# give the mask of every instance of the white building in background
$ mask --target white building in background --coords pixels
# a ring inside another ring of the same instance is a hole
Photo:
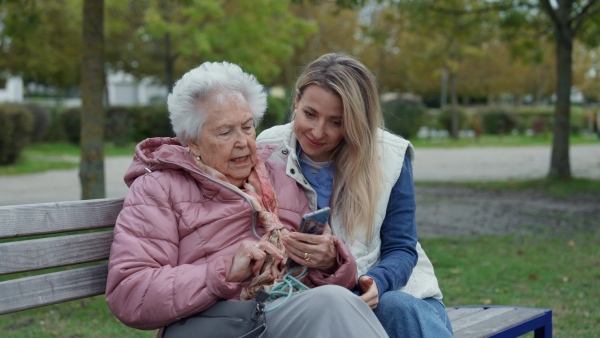
[[[137,105],[144,106],[158,103],[165,102],[168,94],[168,90],[166,86],[155,84],[151,78],[145,78],[141,80],[137,80],[130,74],[119,71],[115,73],[109,73],[107,80],[108,100],[110,106],[132,106]]]
[[[0,103],[5,102],[18,103],[22,103],[24,98],[23,82],[21,77],[9,77],[4,81],[0,78]]]
[[[154,84],[150,78],[145,78],[138,81],[132,75],[121,72],[117,72],[108,74],[106,81],[108,96],[108,102],[109,106],[130,106],[139,105],[143,106],[158,103],[165,102],[168,92],[167,86]],[[81,97],[39,98],[29,99],[24,97],[24,86],[22,78],[18,77],[9,77],[4,85],[0,79],[0,103],[4,102],[21,103],[36,103],[51,106],[57,104],[68,107],[74,107],[81,106]],[[30,84],[29,91],[43,91],[42,86]]]

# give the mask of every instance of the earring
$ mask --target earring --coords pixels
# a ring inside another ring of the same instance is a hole
[[[195,160],[200,161],[200,159],[201,161],[200,156],[195,156],[192,152],[190,148],[189,152],[190,156],[191,154],[192,156]]]

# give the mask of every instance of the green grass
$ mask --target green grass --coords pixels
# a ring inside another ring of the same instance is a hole
[[[565,237],[520,236],[498,237],[491,236],[479,237],[467,237],[448,239],[421,239],[424,248],[434,264],[437,276],[444,295],[444,300],[447,306],[486,304],[493,305],[510,305],[553,309],[553,317],[554,337],[600,337],[600,306],[598,302],[600,298],[600,255],[598,255],[597,244],[600,240],[600,232],[591,233],[580,233]]]
[[[49,170],[70,169],[78,167],[80,152],[79,146],[68,143],[37,143],[29,146],[23,151],[19,160],[14,165],[0,166],[0,175],[11,175],[26,174],[42,172]],[[104,149],[106,157],[115,156],[133,156],[135,149],[135,144],[131,144],[123,147],[117,147],[107,142]]]
[[[592,233],[576,233],[566,237],[528,236],[471,236],[456,238],[422,238],[421,242],[435,266],[437,276],[444,295],[444,300],[447,306],[487,304],[550,308],[553,312],[554,337],[600,337],[600,269],[600,257],[597,253],[597,244],[600,240],[600,231]],[[0,316],[0,331],[4,337],[154,337],[157,331],[140,331],[126,327],[112,315],[101,295],[91,298]]]
[[[27,156],[22,156],[14,165],[0,166],[0,175],[13,175],[35,173],[51,170],[70,169],[78,167],[78,163],[70,161],[51,159],[43,160],[29,157]]]
[[[546,133],[548,134],[529,137],[527,136],[518,136],[508,135],[501,137],[493,135],[482,135],[478,141],[473,138],[460,138],[456,141],[449,138],[439,139],[422,139],[414,138],[410,140],[416,148],[450,148],[473,147],[477,147],[534,146],[542,145],[551,146],[552,142],[552,133]],[[570,139],[570,145],[583,144],[600,144],[600,139],[595,135],[573,135]]]
[[[478,189],[500,191],[529,191],[545,195],[557,197],[572,197],[578,194],[587,193],[600,195],[600,180],[574,178],[568,181],[564,180],[556,180],[542,179],[515,181],[511,180],[505,181],[475,182],[441,182],[421,181],[414,183],[417,185],[432,185],[437,186],[441,185],[456,186],[464,186]]]
[[[0,316],[0,329],[3,338],[42,337],[88,337],[92,338],[109,337],[156,337],[156,330],[148,331],[143,331],[130,328],[119,322],[110,311],[104,299],[104,295],[94,297],[36,309]]]

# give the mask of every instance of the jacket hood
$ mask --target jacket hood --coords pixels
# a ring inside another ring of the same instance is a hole
[[[133,161],[124,176],[124,180],[129,188],[135,179],[140,176],[153,171],[170,168],[182,169],[181,167],[195,168],[196,166],[189,152],[189,148],[182,146],[180,142],[175,138],[161,137],[163,138],[149,138],[139,143],[136,147]],[[173,162],[178,164],[167,163]]]

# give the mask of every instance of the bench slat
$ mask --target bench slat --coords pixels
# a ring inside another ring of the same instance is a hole
[[[110,227],[114,226],[117,217],[122,208],[124,198],[110,199],[90,200],[22,205],[4,206],[0,207],[0,219],[2,223],[0,230],[0,238],[9,238],[33,235],[57,233],[62,232]]]
[[[472,326],[481,323],[479,322],[487,321],[502,314],[513,310],[513,308],[507,307],[500,307],[496,308],[488,308],[481,312],[476,312],[458,319],[455,321],[451,321],[453,329],[455,336],[461,331]]]
[[[545,313],[547,311],[541,309],[508,308],[511,310],[495,316],[485,321],[480,322],[455,332],[455,337],[466,338],[489,337],[489,336],[515,326]]]
[[[466,307],[462,308],[450,308],[446,310],[446,311],[451,322],[453,322],[459,319],[477,312],[484,311],[484,307]]]
[[[98,232],[30,240],[10,242],[0,244],[0,275],[26,271],[30,271],[96,261],[108,259],[111,245],[113,238],[113,231],[103,231]]]
[[[9,313],[68,301],[83,298],[99,295],[105,293],[105,288],[108,270],[108,264],[99,265],[47,274],[2,282],[0,284],[0,314]]]

